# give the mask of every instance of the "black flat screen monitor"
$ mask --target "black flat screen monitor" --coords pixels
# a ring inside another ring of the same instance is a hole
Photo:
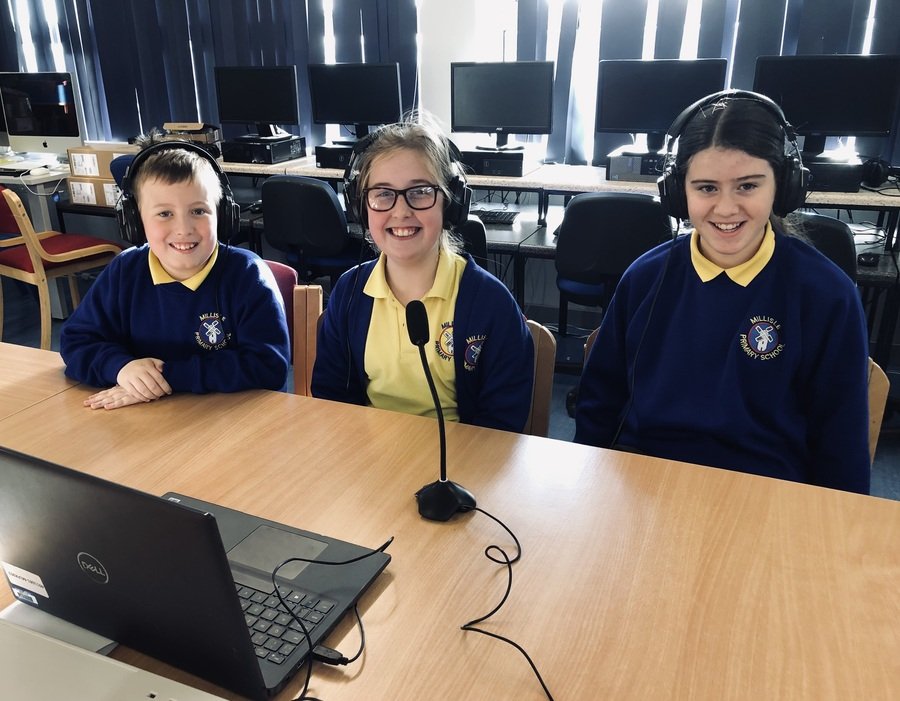
[[[368,127],[397,122],[401,118],[402,110],[399,63],[341,63],[337,64],[309,64],[308,70],[313,123],[321,124],[352,125],[357,139],[363,138],[368,132]]]
[[[508,147],[508,134],[549,134],[552,130],[554,63],[547,61],[518,61],[497,63],[451,62],[451,131],[496,134],[496,147],[500,149]]]
[[[753,90],[765,94],[779,104],[798,134],[805,137],[803,152],[814,156],[824,151],[827,136],[888,136],[897,121],[898,102],[900,98],[900,55],[806,55],[802,56],[762,56],[757,59]]]
[[[274,67],[214,67],[219,118],[222,123],[256,124],[257,133],[240,138],[250,140],[284,139],[290,137],[277,126],[299,124],[297,78],[295,66],[278,66]]]
[[[77,99],[75,83],[71,74],[67,72],[37,72],[33,73],[0,73],[0,99],[5,119],[10,149],[14,151],[65,155],[68,148],[83,146],[80,111]]]
[[[728,60],[718,58],[689,60],[667,59],[645,60],[603,60],[599,61],[595,123],[595,131],[603,133],[646,133],[649,151],[657,151],[662,148],[665,135],[676,117],[687,107],[699,99],[724,88]]]

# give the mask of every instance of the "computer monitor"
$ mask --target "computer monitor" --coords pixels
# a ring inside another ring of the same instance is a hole
[[[239,66],[226,67],[217,66],[214,70],[219,118],[221,123],[256,124],[256,133],[240,136],[241,140],[277,140],[291,137],[277,125],[295,125],[300,123],[296,66],[253,67]]]
[[[761,56],[757,58],[753,90],[769,97],[779,104],[798,134],[805,137],[803,151],[808,159],[824,152],[827,136],[865,136],[884,137],[889,135],[897,120],[898,103],[900,99],[900,55],[800,55],[796,56]]]
[[[335,64],[312,64],[308,66],[309,82],[313,123],[320,124],[352,125],[356,139],[366,137],[369,127],[400,121],[402,110],[399,63],[339,63]]]
[[[599,61],[595,123],[595,132],[646,134],[648,151],[658,151],[662,148],[667,130],[678,115],[687,107],[699,99],[724,88],[728,61],[724,58],[687,60],[671,59],[641,60],[637,59],[603,60]]]
[[[67,72],[49,72],[19,73],[5,72],[0,74],[0,101],[5,119],[10,149],[16,152],[38,153],[65,157],[67,149],[83,146],[83,140],[81,108],[76,84],[73,75]]]
[[[488,133],[496,135],[496,149],[510,148],[507,137],[511,134],[548,134],[552,132],[554,63],[549,61],[517,61],[513,62],[451,62],[451,131],[456,132]]]

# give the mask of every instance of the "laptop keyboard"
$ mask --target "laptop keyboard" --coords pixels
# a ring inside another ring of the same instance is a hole
[[[519,211],[513,210],[492,209],[490,210],[478,210],[473,212],[485,225],[512,225],[519,214]]]
[[[304,643],[306,639],[300,624],[284,608],[276,595],[263,592],[241,584],[235,584],[257,657],[264,659],[276,664],[282,664],[298,646]],[[315,638],[314,630],[334,607],[336,603],[305,591],[288,589],[282,585],[279,589],[285,600],[313,638]]]

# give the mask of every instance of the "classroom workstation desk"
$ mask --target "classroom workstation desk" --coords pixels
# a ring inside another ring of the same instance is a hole
[[[0,342],[0,357],[2,361],[0,375],[0,419],[5,418],[58,393],[74,387],[77,383],[66,378],[63,373],[64,365],[59,355],[30,347]]]
[[[480,627],[515,640],[530,653],[555,699],[884,699],[900,697],[897,621],[900,617],[900,503],[892,501],[453,423],[447,427],[449,477],[473,491],[479,506],[506,522],[522,541],[522,559],[513,566],[512,594],[497,614]],[[159,495],[173,490],[374,548],[393,535],[391,563],[360,601],[367,646],[361,660],[346,668],[315,666],[309,694],[330,701],[349,699],[413,700],[455,698],[535,700],[545,698],[525,660],[513,648],[485,636],[459,630],[462,624],[493,609],[506,589],[507,570],[483,557],[486,545],[498,544],[514,554],[511,538],[481,512],[460,513],[447,523],[426,522],[417,513],[413,493],[438,475],[437,425],[430,419],[267,391],[202,396],[176,395],[153,403],[112,411],[90,411],[81,402],[92,390],[78,385],[0,420],[0,444]],[[225,691],[122,647],[115,657],[231,698]],[[360,644],[355,624],[348,616],[327,641],[349,657]],[[299,677],[277,699],[293,699],[302,684]],[[0,361],[8,366],[12,351],[0,346]],[[2,587],[0,607],[11,602],[10,591]]]
[[[35,230],[39,232],[54,229],[55,225],[51,212],[51,207],[56,207],[52,197],[57,193],[65,193],[68,171],[51,171],[45,174],[16,176],[0,174],[0,185],[14,190],[22,200],[26,207],[32,220]]]

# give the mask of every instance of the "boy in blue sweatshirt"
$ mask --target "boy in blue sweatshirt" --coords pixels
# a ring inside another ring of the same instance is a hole
[[[174,392],[231,392],[254,388],[283,389],[290,361],[289,342],[283,302],[273,275],[266,263],[252,252],[218,243],[236,223],[228,180],[208,154],[191,144],[165,142],[152,145],[137,155],[123,181],[123,227],[135,243],[147,242],[120,254],[102,272],[62,329],[60,348],[68,377],[104,389],[85,400],[86,407],[112,409],[161,398]]]

